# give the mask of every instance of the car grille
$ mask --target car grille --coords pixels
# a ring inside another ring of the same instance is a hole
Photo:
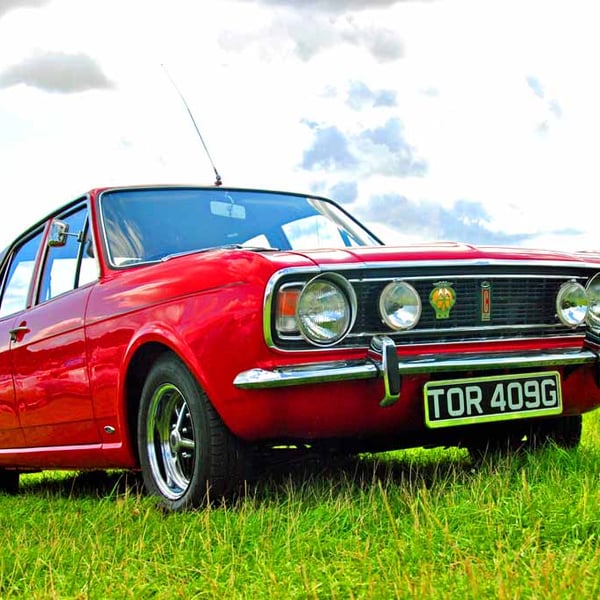
[[[354,288],[357,294],[359,308],[356,321],[351,333],[352,338],[360,337],[364,334],[383,333],[397,335],[412,341],[428,341],[433,337],[437,341],[452,341],[501,335],[504,328],[514,334],[516,329],[527,335],[541,335],[561,329],[571,331],[560,323],[556,317],[555,305],[557,292],[566,279],[514,278],[480,277],[463,279],[450,277],[443,280],[451,284],[456,293],[456,302],[447,318],[438,319],[433,308],[429,303],[429,295],[441,279],[427,280],[403,278],[415,287],[422,299],[422,313],[418,324],[414,329],[400,333],[395,332],[381,321],[378,308],[379,296],[388,282],[354,282]],[[481,306],[482,283],[491,291],[490,314],[484,316]]]
[[[580,268],[533,268],[529,265],[527,271],[517,266],[506,267],[490,266],[485,269],[449,268],[413,269],[403,268],[367,269],[349,272],[340,271],[350,282],[357,296],[357,315],[350,333],[337,347],[367,347],[373,335],[388,335],[399,344],[448,343],[503,339],[582,335],[586,327],[572,328],[563,325],[558,319],[555,306],[557,293],[565,282],[575,280],[584,285],[592,273]],[[395,280],[407,281],[418,291],[422,302],[422,314],[417,326],[407,331],[397,332],[388,327],[379,316],[379,296],[387,284]],[[438,318],[429,301],[430,292],[442,282],[450,283],[456,294],[456,301],[447,318]],[[274,338],[275,346],[287,349],[308,349],[309,344],[298,336],[283,339]],[[491,298],[489,314],[482,312],[482,290],[485,285],[490,290]],[[288,275],[277,284],[299,280]]]

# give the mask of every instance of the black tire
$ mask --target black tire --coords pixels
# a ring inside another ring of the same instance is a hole
[[[468,430],[469,437],[465,439],[464,445],[468,448],[469,452],[474,460],[479,461],[484,458],[502,455],[512,455],[520,452],[529,447],[531,426],[526,421],[506,421],[484,424]]]
[[[244,455],[242,445],[227,429],[193,376],[177,357],[170,353],[159,358],[149,373],[143,388],[138,416],[138,446],[141,468],[146,489],[151,494],[159,497],[164,508],[170,511],[189,510],[200,506],[207,502],[228,497],[238,486],[244,475]]]
[[[582,415],[576,415],[539,419],[534,421],[521,423],[517,422],[493,425],[484,430],[484,434],[476,441],[471,439],[466,445],[472,458],[476,461],[480,461],[487,456],[515,454],[524,451],[529,451],[538,449],[549,443],[553,443],[562,448],[568,449],[576,447],[580,442],[582,430]]]
[[[18,493],[20,472],[13,470],[0,469],[0,493],[2,493],[14,495]]]
[[[545,419],[538,424],[535,433],[542,444],[547,443],[553,443],[562,448],[569,449],[577,447],[580,443],[582,432],[582,415],[575,415],[573,416],[565,416]]]

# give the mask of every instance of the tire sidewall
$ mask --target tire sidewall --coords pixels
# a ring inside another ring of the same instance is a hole
[[[185,366],[174,355],[166,355],[158,360],[151,370],[142,390],[138,419],[137,436],[141,470],[146,488],[153,495],[159,497],[162,505],[170,511],[185,510],[199,505],[208,495],[208,485],[210,470],[210,432],[207,421],[207,399],[196,381]],[[188,406],[192,423],[195,444],[193,469],[187,490],[177,499],[166,498],[161,491],[154,478],[147,447],[148,435],[147,430],[148,414],[156,388],[167,383],[174,385],[182,394]]]

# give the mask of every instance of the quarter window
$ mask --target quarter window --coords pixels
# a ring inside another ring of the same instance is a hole
[[[11,262],[0,304],[0,317],[2,317],[18,312],[27,308],[27,304],[28,294],[35,265],[36,256],[41,242],[42,233],[41,231],[21,245],[16,251]]]

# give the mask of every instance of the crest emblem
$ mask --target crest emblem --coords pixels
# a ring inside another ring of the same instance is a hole
[[[492,290],[490,282],[486,281],[482,281],[480,285],[480,315],[481,321],[486,322],[491,320],[491,310]]]
[[[429,295],[429,301],[434,310],[436,315],[436,319],[446,319],[450,317],[450,312],[456,301],[456,293],[450,282],[445,281],[441,281],[434,284],[434,288]]]

